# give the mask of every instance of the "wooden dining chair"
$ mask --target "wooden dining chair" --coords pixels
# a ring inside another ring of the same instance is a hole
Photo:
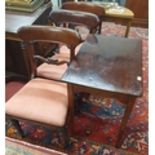
[[[90,2],[65,2],[63,3],[61,8],[63,9],[70,10],[82,11],[85,12],[92,13],[98,16],[99,20],[98,31],[99,34],[101,34],[102,22],[104,19],[105,11],[103,7],[98,4],[97,4]]]
[[[35,76],[44,78],[48,79],[52,79],[59,80],[67,68],[67,66],[71,59],[73,59],[75,55],[75,50],[76,48],[82,41],[79,35],[76,31],[66,28],[59,27],[45,26],[33,26],[29,27],[25,27],[24,31],[19,31],[18,35],[23,39],[23,49],[27,55],[24,57],[28,57],[27,60],[31,60],[31,61],[27,63],[27,67],[29,75],[29,76]],[[34,44],[39,41],[39,42],[54,43],[58,44],[63,47],[62,49],[61,47],[61,52],[56,53],[51,57],[45,58],[41,55],[37,54],[40,52],[34,50],[36,49],[31,45],[26,47],[26,46],[30,41],[28,40],[33,40]],[[38,61],[42,63],[40,64],[39,62],[39,66],[34,63],[34,60],[38,62]],[[35,38],[39,39],[36,42]],[[32,70],[33,72],[35,69],[35,73],[34,71],[32,75]],[[29,55],[26,53],[30,53]],[[65,46],[65,50],[64,47],[64,45]]]
[[[81,38],[81,42],[83,42],[89,33],[96,33],[99,22],[99,21],[98,17],[94,14],[79,11],[69,10],[59,9],[57,10],[52,10],[50,13],[48,18],[49,20],[50,25],[60,27],[65,27],[76,30],[79,34],[80,38],[79,39]],[[59,50],[59,47],[56,53],[57,57],[65,59],[68,61],[72,60],[73,59],[72,55],[70,58],[69,52],[66,51],[70,50],[65,46],[61,46]],[[44,64],[39,66],[37,69],[37,73],[39,76],[44,74],[44,76],[48,77],[50,76],[48,75],[53,76],[47,72],[51,71],[50,72],[53,70],[50,70],[50,65],[44,63]],[[79,48],[80,48],[81,44],[75,49],[75,53],[77,53]],[[85,32],[87,33],[81,33],[81,28],[82,28],[84,32],[87,31]],[[59,74],[60,76],[58,77],[57,75],[57,78],[60,78],[61,76],[63,74]],[[87,28],[87,30],[84,28],[84,30],[83,27],[85,27]],[[78,27],[79,29],[76,28]],[[45,74],[46,71],[46,76]],[[58,71],[56,72],[58,73]]]
[[[27,120],[27,121],[57,129],[62,129],[65,139],[65,148],[69,142],[68,132],[68,128],[70,121],[72,118],[72,103],[70,103],[68,98],[72,95],[70,91],[69,86],[65,83],[61,82],[57,79],[58,80],[54,80],[45,79],[34,76],[36,71],[35,62],[34,58],[35,54],[33,44],[38,41],[51,43],[52,42],[58,42],[58,43],[62,42],[68,45],[74,54],[74,47],[80,42],[79,38],[78,33],[72,30],[65,28],[60,28],[48,26],[26,26],[18,29],[18,35],[23,41],[23,48],[25,55],[25,59],[27,59],[27,65],[29,72],[31,76],[31,80],[28,82],[15,94],[6,102],[6,118],[11,120],[23,138],[25,136],[19,124],[19,120]],[[61,61],[54,59],[50,59],[49,62],[56,66],[56,65],[60,65]],[[41,58],[43,57],[38,57]]]
[[[96,33],[99,25],[100,20],[99,20],[98,16],[97,16],[94,14],[86,12],[74,10],[58,9],[56,10],[52,10],[49,15],[48,20],[49,18],[49,22],[52,26],[54,24],[56,26],[66,27],[74,29],[78,31],[82,39],[84,40],[86,39],[81,36],[84,35],[80,33],[76,28],[76,26],[83,26],[87,28],[90,34],[91,33]]]

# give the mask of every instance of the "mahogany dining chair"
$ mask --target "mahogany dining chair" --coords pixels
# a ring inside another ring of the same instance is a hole
[[[69,136],[68,128],[70,124],[72,117],[72,103],[69,102],[69,98],[72,96],[68,85],[62,82],[58,79],[52,78],[54,80],[37,77],[35,75],[36,70],[35,61],[36,56],[34,51],[33,44],[38,41],[50,43],[54,42],[58,43],[62,42],[68,45],[73,53],[75,48],[80,42],[79,36],[76,31],[65,28],[54,27],[48,26],[27,26],[21,27],[18,31],[18,35],[21,39],[23,43],[23,49],[25,54],[25,58],[27,61],[27,68],[30,74],[31,80],[29,81],[16,93],[6,102],[6,118],[12,121],[15,127],[16,127],[22,138],[25,137],[19,122],[21,120],[26,120],[29,122],[41,125],[50,127],[56,129],[61,129],[64,134],[64,147],[67,147],[69,143]],[[65,63],[65,61],[60,61],[55,58],[51,58],[50,60],[39,57],[39,58],[47,61],[55,66],[57,71],[58,67],[65,70],[66,66],[61,68],[61,63]]]

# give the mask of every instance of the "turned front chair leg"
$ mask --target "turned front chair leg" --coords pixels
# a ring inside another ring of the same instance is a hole
[[[99,24],[98,29],[98,34],[101,34],[102,26],[102,20]]]
[[[21,127],[18,120],[14,119],[11,119],[11,121],[13,125],[17,130],[21,137],[24,138],[25,136],[22,129],[21,128]]]
[[[74,103],[75,99],[74,92],[72,84],[67,84],[68,92],[68,99],[69,105],[68,114],[67,123],[66,124],[71,128],[67,130],[71,131],[69,132],[73,132],[74,128],[73,130],[74,126],[74,112],[75,108],[74,110],[75,106]]]
[[[70,145],[70,138],[69,131],[67,130],[69,130],[67,126],[63,128],[64,138],[65,142],[64,147],[64,149],[68,149]]]
[[[128,37],[129,32],[131,24],[131,21],[128,21],[128,22],[125,33],[125,37]]]

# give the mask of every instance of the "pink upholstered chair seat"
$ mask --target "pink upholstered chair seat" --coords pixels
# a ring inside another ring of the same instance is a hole
[[[51,64],[44,63],[42,64],[41,65],[37,67],[37,76],[46,78],[51,79],[53,79],[60,80],[63,75],[65,72],[67,68],[67,64],[58,65],[58,66]],[[61,46],[59,53],[57,53],[51,58],[56,59],[57,59],[61,61],[65,60],[65,61],[69,62],[70,60],[70,51],[67,47],[63,45],[64,46]],[[75,54],[77,54],[82,44],[80,44],[76,47],[75,52]]]
[[[70,50],[67,46],[63,45],[60,47],[60,49],[59,53],[54,56],[56,58],[68,61],[69,63],[70,59]]]
[[[61,79],[62,76],[65,72],[67,68],[67,64],[60,65],[58,66],[50,64],[44,63],[38,67],[37,70],[37,76],[46,78],[50,79],[54,79],[57,80]]]
[[[58,80],[61,79],[62,76],[65,72],[67,68],[67,64],[57,65],[44,63],[42,64],[41,65],[37,67],[37,76],[42,77],[44,77],[50,79],[54,79]],[[55,54],[52,58],[54,59],[58,59],[60,61],[64,60],[68,62],[69,62],[70,58],[70,52],[69,54],[70,50],[65,46],[63,46],[60,48],[60,52]]]
[[[9,115],[15,116],[20,118],[37,121],[38,122],[61,127],[65,124],[68,106],[67,91],[67,85],[63,83],[57,82],[51,80],[47,80],[39,78],[36,78],[27,83],[24,87],[19,90],[11,99],[7,101],[6,106],[6,113]]]

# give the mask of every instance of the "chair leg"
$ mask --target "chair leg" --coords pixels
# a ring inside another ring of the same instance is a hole
[[[102,25],[102,21],[101,21],[98,27],[98,34],[101,34]]]
[[[64,149],[68,149],[70,145],[70,138],[67,127],[65,127],[63,128],[64,138],[65,144],[64,145]]]
[[[21,137],[24,138],[25,136],[22,129],[21,128],[21,127],[18,120],[14,119],[11,119],[11,121],[14,126],[17,130]]]
[[[82,105],[84,103],[83,98],[87,99],[88,98],[90,94],[89,93],[85,93],[81,92],[82,93],[76,93],[75,96],[74,105],[75,103],[75,112],[76,114],[80,113],[80,105]]]

